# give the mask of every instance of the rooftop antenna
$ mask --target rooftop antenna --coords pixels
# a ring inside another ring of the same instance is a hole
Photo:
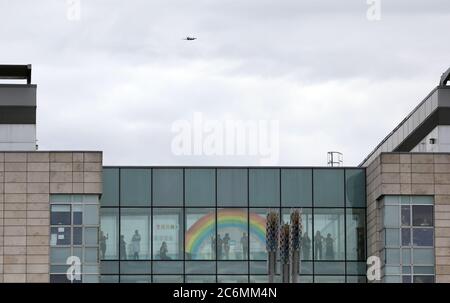
[[[328,152],[327,153],[327,166],[332,167],[339,167],[343,165],[343,155],[341,152],[335,151],[330,151]]]

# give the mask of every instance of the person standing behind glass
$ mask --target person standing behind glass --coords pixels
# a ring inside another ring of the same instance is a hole
[[[321,231],[317,231],[315,237],[314,236],[315,251],[315,255],[314,255],[316,260],[322,260],[322,244],[323,238],[320,232]]]
[[[334,250],[333,245],[334,241],[329,232],[325,240],[326,248],[326,259],[329,260],[334,260]]]
[[[132,243],[133,259],[135,260],[139,260],[140,246],[141,237],[138,231],[139,230],[135,230],[135,233],[132,238]]]
[[[108,235],[107,233],[105,237],[105,235],[103,231],[100,231],[99,243],[101,255],[101,259],[105,259],[106,247],[106,240],[108,239]]]
[[[122,260],[126,260],[127,259],[126,248],[126,244],[125,240],[124,235],[121,235],[120,237],[120,241],[119,245],[120,249],[120,255]]]
[[[227,260],[229,259],[230,245],[230,237],[228,233],[226,233],[224,238],[223,241],[224,256]]]
[[[162,242],[160,249],[160,253],[159,253],[161,261],[162,260],[168,260],[172,259],[168,256],[168,249],[167,244],[164,240],[164,242]]]
[[[245,260],[247,259],[248,253],[248,243],[247,234],[244,232],[242,236],[240,241],[242,248],[243,254],[242,259]]]
[[[217,236],[217,259],[219,260],[223,259],[222,258],[223,241],[219,233]]]
[[[301,244],[302,248],[303,258],[305,260],[309,260],[310,258],[311,240],[306,232],[305,232],[304,236],[303,236]]]

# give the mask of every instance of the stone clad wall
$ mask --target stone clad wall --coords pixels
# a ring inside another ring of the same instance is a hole
[[[102,194],[102,152],[5,152],[0,154],[0,282],[49,282],[49,257],[50,221],[49,198],[50,194]]]
[[[435,229],[435,240],[436,282],[450,282],[450,154],[434,153],[383,153],[367,167],[367,202],[368,256],[375,255],[379,256],[381,245],[380,241],[381,219],[378,213],[377,200],[384,195],[434,195],[435,205],[434,209]]]

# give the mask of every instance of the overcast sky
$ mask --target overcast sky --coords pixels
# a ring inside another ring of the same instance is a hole
[[[446,0],[381,0],[381,21],[369,21],[366,16],[369,6],[365,0],[269,0],[81,0],[80,21],[69,20],[66,0],[0,0],[0,64],[33,64],[33,83],[38,84],[38,143],[41,150],[103,150],[105,165],[258,165],[260,158],[251,156],[177,156],[170,150],[175,134],[170,130],[177,120],[192,120],[194,112],[200,112],[206,120],[256,121],[279,120],[279,165],[313,166],[326,164],[326,151],[337,150],[343,152],[345,166],[357,165],[438,83],[440,76],[450,65],[450,40],[447,35],[450,24],[450,2]],[[195,41],[181,40],[188,35],[198,37]]]

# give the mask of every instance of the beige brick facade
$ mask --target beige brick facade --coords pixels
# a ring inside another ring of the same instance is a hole
[[[367,227],[368,255],[378,255],[382,246],[380,242],[381,219],[377,210],[377,200],[384,195],[434,195],[435,205],[435,240],[436,282],[450,282],[450,268],[449,264],[450,258],[450,154],[390,153],[383,153],[367,167]]]
[[[49,282],[49,251],[50,226],[49,198],[50,194],[102,194],[102,152],[5,152],[0,154],[0,282]]]

